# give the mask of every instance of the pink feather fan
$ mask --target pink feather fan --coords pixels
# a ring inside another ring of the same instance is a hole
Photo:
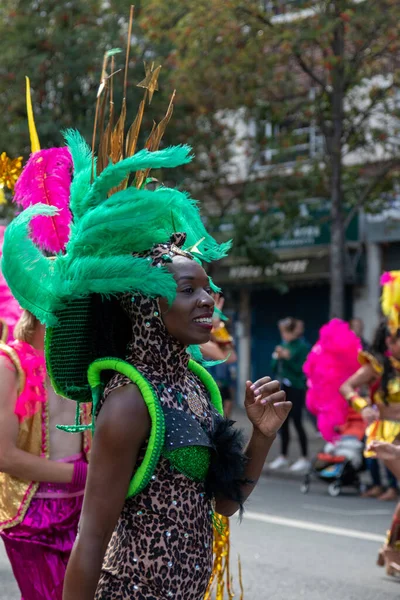
[[[40,150],[32,154],[16,183],[14,200],[24,208],[38,203],[42,203],[57,207],[60,212],[52,218],[39,216],[33,219],[31,224],[32,240],[41,248],[55,254],[63,251],[68,240],[71,218],[69,206],[72,165],[72,157],[67,147]]]
[[[7,342],[11,341],[13,337],[13,330],[16,323],[22,314],[22,310],[19,305],[12,295],[10,290],[3,276],[0,271],[0,317],[6,324],[8,328],[8,333]],[[2,253],[2,249],[5,226],[0,226],[0,258]]]
[[[320,329],[319,339],[310,352],[304,365],[303,370],[307,377],[307,386],[306,405],[308,410],[317,417],[318,428],[325,440],[332,441],[338,437],[337,429],[346,423],[349,412],[348,404],[339,392],[340,386],[359,368],[358,353],[361,349],[361,342],[346,322],[339,319],[333,319]]]

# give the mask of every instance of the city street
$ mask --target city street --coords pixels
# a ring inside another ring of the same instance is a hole
[[[392,514],[394,503],[384,504],[374,500],[361,500],[350,493],[336,498],[329,497],[326,486],[316,483],[306,497],[299,492],[299,482],[263,476],[256,491],[248,503],[243,523],[239,525],[234,518],[232,525],[232,563],[236,563],[236,557],[240,552],[245,593],[244,600],[297,600],[304,597],[308,600],[393,600],[400,595],[400,582],[386,577],[383,570],[375,566],[376,554]],[[0,600],[19,600],[18,594],[2,545],[0,555]],[[238,579],[235,573],[235,591],[239,599]]]
[[[293,600],[304,597],[310,600],[391,600],[400,596],[400,583],[385,576],[384,571],[375,565],[377,551],[390,520],[394,507],[393,503],[384,504],[374,500],[362,500],[351,493],[332,499],[327,493],[327,487],[318,483],[312,485],[310,493],[305,496],[299,492],[299,482],[267,477],[263,477],[258,487],[248,504],[242,526],[234,523],[232,527],[232,561],[239,551],[241,557],[245,600],[265,600],[272,597],[277,600]]]

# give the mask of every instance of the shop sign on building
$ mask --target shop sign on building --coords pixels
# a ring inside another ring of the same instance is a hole
[[[264,266],[243,265],[235,266],[231,266],[229,270],[229,280],[250,280],[275,277],[279,275],[285,275],[302,274],[306,273],[311,259],[302,259],[300,260],[292,260],[277,262],[272,265]]]
[[[330,229],[330,215],[327,209],[316,210],[308,210],[307,220],[305,224],[294,227],[278,240],[274,240],[268,243],[268,248],[273,249],[279,249],[294,248],[329,245],[331,240]],[[355,214],[346,230],[346,242],[354,242],[359,240],[359,221],[358,214]]]
[[[384,208],[376,214],[364,214],[364,225],[365,241],[378,243],[383,242],[400,241],[400,197],[398,196]]]

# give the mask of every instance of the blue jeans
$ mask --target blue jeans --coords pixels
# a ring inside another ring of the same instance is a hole
[[[369,470],[374,486],[382,487],[382,483],[380,473],[379,463],[377,459],[369,457],[366,460],[367,469]],[[389,488],[397,489],[397,480],[389,469],[385,467],[386,472],[388,481]]]

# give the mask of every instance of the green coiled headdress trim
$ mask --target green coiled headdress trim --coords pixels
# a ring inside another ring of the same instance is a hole
[[[165,431],[165,425],[164,416],[159,399],[153,387],[147,380],[135,367],[124,361],[111,358],[95,360],[90,366],[88,372],[88,381],[93,393],[93,415],[96,416],[97,405],[103,389],[101,382],[101,372],[104,370],[111,370],[122,374],[127,377],[138,387],[146,405],[151,419],[151,429],[150,436],[144,459],[136,471],[130,483],[127,498],[137,494],[145,488],[149,482],[153,474],[159,460],[164,443]]]
[[[165,419],[159,398],[155,389],[145,377],[132,365],[123,360],[112,358],[96,359],[89,367],[87,377],[92,393],[92,412],[93,416],[91,425],[81,425],[79,421],[79,411],[77,411],[77,419],[75,424],[70,426],[58,426],[59,429],[72,433],[81,432],[91,427],[94,434],[95,426],[95,419],[99,402],[103,391],[101,376],[103,371],[114,371],[127,377],[139,388],[150,415],[151,421],[151,432],[144,459],[136,471],[130,483],[127,498],[139,493],[148,485],[154,472],[164,447],[165,429]],[[193,360],[189,360],[188,368],[194,375],[198,377],[206,388],[210,396],[211,403],[219,414],[223,414],[223,406],[219,389],[213,378],[204,368]],[[192,470],[186,471],[185,463],[192,452],[196,455],[199,450],[196,446],[183,449],[183,454],[178,450],[166,455],[174,466],[189,477],[200,480],[204,479],[207,472],[208,464],[206,456],[202,456],[200,468],[193,478]],[[201,454],[205,449],[200,449]]]

